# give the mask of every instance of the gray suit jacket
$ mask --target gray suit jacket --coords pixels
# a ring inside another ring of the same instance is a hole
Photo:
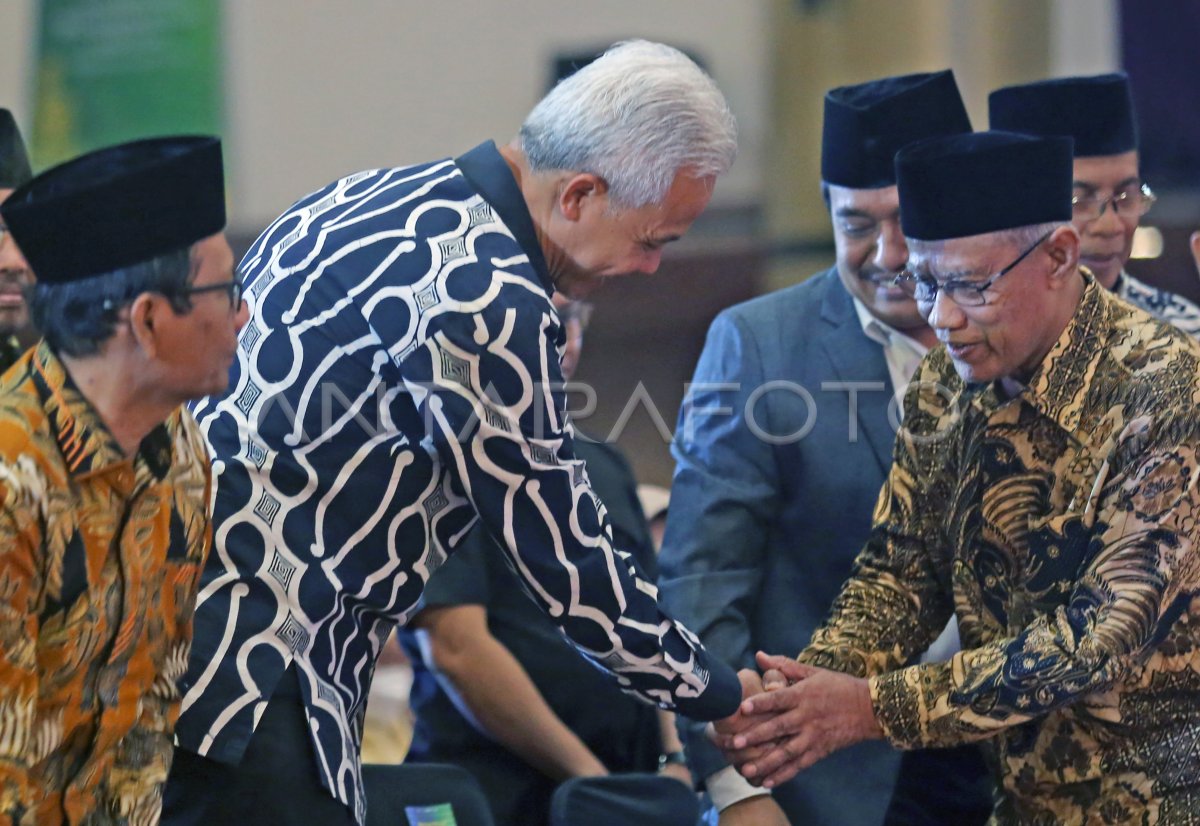
[[[874,505],[890,463],[894,431],[889,419],[894,394],[882,347],[864,335],[850,297],[833,269],[803,283],[725,310],[713,323],[684,406],[672,450],[677,463],[660,566],[660,589],[665,603],[717,655],[736,667],[754,667],[754,651],[793,656],[806,646],[836,597],[869,533]],[[901,756],[883,742],[871,742],[834,754],[774,792],[793,823],[874,825],[883,822]],[[681,726],[694,771],[704,778],[726,765],[699,725]]]

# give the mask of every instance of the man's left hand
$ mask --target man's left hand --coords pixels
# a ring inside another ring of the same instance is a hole
[[[743,776],[756,785],[771,788],[786,781],[832,752],[865,740],[882,738],[882,732],[874,717],[867,680],[798,663],[786,657],[769,656],[760,652],[756,661],[762,670],[777,669],[792,683],[788,687],[747,697],[739,710],[740,724],[734,732],[716,730],[713,739]]]

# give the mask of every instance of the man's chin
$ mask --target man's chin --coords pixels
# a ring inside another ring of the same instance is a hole
[[[1112,267],[1110,268],[1097,268],[1093,270],[1093,274],[1098,282],[1107,289],[1114,289],[1122,269],[1121,267]]]
[[[581,275],[562,276],[554,282],[556,291],[562,294],[570,300],[583,300],[594,294],[605,280],[604,276],[594,275]]]
[[[951,360],[955,370],[961,380],[967,384],[977,385],[988,384],[999,378],[993,371],[982,369],[967,362],[952,358]]]
[[[19,308],[9,307],[0,307],[0,337],[6,338],[19,332],[30,326],[28,314],[23,305]]]

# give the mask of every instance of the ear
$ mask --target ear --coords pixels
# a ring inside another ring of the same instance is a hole
[[[1197,269],[1199,275],[1200,273],[1200,231],[1195,231],[1190,237],[1190,247]]]
[[[599,176],[591,173],[577,173],[566,180],[558,194],[558,205],[561,212],[566,219],[573,222],[580,220],[584,210],[594,203],[607,207],[607,182]]]
[[[133,337],[147,358],[153,359],[157,352],[159,341],[159,325],[162,319],[166,298],[152,293],[146,292],[138,295],[128,307],[128,322]]]
[[[1078,231],[1073,225],[1067,224],[1054,231],[1045,242],[1047,251],[1054,265],[1049,277],[1056,287],[1068,284],[1078,267],[1080,238]]]

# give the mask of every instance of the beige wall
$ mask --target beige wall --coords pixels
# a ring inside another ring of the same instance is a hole
[[[1114,0],[820,0],[804,13],[802,0],[446,0],[440,3],[391,0],[233,0],[226,3],[228,116],[227,140],[234,231],[253,234],[297,196],[356,168],[419,161],[463,150],[485,138],[508,139],[544,87],[549,58],[557,51],[593,48],[632,34],[669,40],[704,55],[740,120],[743,149],[734,170],[718,187],[717,202],[725,206],[762,206],[771,242],[828,240],[830,226],[818,189],[822,95],[827,88],[890,74],[954,67],[977,128],[986,127],[986,94],[993,86],[1053,73],[1102,72],[1116,65]],[[577,379],[596,385],[597,414],[582,427],[604,436],[624,414],[634,387],[641,382],[669,429],[713,314],[767,286],[790,283],[832,263],[831,253],[784,257],[765,255],[759,239],[733,238],[736,228],[703,239],[695,233],[671,251],[656,279],[625,279],[597,295],[597,312]],[[23,125],[29,123],[28,77],[34,0],[0,0],[0,105],[10,104]],[[673,465],[654,421],[639,406],[620,437],[640,479],[665,485]],[[769,260],[772,279],[762,277]]]
[[[975,129],[987,129],[987,95],[993,88],[1057,74],[1109,71],[1117,67],[1116,0],[826,0],[806,8],[796,0],[771,0],[771,28],[773,43],[771,119],[767,131],[765,212],[768,235],[779,245],[830,237],[829,220],[819,194],[821,126],[824,90],[889,75],[953,68]],[[830,253],[777,257],[769,268],[768,285],[774,287],[797,282],[832,262]]]
[[[0,106],[12,110],[22,128],[27,129],[26,124],[31,122],[31,100],[30,76],[32,44],[34,33],[34,0],[0,0]]]
[[[227,154],[234,230],[256,232],[298,196],[356,169],[425,161],[464,151],[485,138],[508,140],[546,86],[551,56],[558,52],[594,49],[631,35],[666,40],[704,57],[739,119],[743,142],[738,163],[716,192],[718,204],[752,203],[759,197],[762,143],[768,101],[764,81],[767,50],[766,0],[607,0],[587,3],[558,0],[484,0],[429,2],[412,0],[240,0],[224,3],[227,55]],[[29,71],[31,65],[35,0],[0,0],[0,100],[15,111],[22,127],[31,122]]]
[[[717,204],[738,206],[766,202],[771,237],[817,236],[828,231],[816,188],[822,94],[825,88],[887,74],[954,66],[976,126],[985,127],[985,93],[995,85],[1053,73],[1104,71],[1117,65],[1115,0],[824,0],[805,12],[801,0],[566,0],[448,0],[438,3],[397,0],[242,0],[226,3],[228,116],[226,133],[234,230],[254,232],[297,196],[357,168],[422,161],[464,150],[483,138],[507,139],[544,87],[549,59],[557,51],[593,48],[632,35],[669,40],[703,55],[732,103],[743,130],[740,161],[717,191]],[[30,85],[36,0],[0,0],[0,104],[13,108],[22,126],[31,122],[32,91]]]
[[[1113,71],[1120,67],[1119,16],[1116,0],[1052,0],[1051,5],[1051,29],[1050,74],[1056,76],[1103,73]]]

